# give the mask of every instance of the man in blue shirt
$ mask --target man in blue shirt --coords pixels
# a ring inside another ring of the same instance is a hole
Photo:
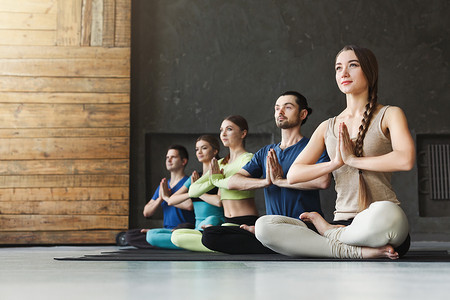
[[[144,217],[149,218],[161,207],[163,210],[163,227],[170,231],[181,224],[195,224],[195,220],[192,203],[186,203],[184,202],[174,206],[169,206],[163,198],[163,193],[168,194],[172,194],[182,187],[189,177],[185,175],[185,168],[188,162],[188,153],[185,147],[177,145],[170,146],[166,155],[166,168],[170,173],[170,179],[163,178],[149,202],[145,206],[143,212]],[[128,244],[140,248],[147,248],[152,247],[146,240],[146,235],[149,229],[135,229],[127,231],[125,238]]]
[[[264,188],[265,200],[267,214],[282,215],[297,218],[305,211],[315,211],[322,214],[318,189],[328,188],[330,184],[330,175],[325,175],[317,179],[304,183],[289,185],[286,179],[286,175],[296,158],[310,140],[301,134],[301,127],[312,112],[305,97],[299,93],[294,91],[282,93],[276,102],[274,115],[277,127],[281,129],[282,138],[280,143],[266,146],[259,150],[245,166],[228,181],[228,189],[245,190]],[[209,248],[218,251],[229,253],[273,253],[270,249],[266,248],[259,243],[254,236],[254,226],[241,225],[240,228],[230,228],[221,233],[220,245],[204,245]],[[318,162],[329,161],[328,155],[324,152]]]

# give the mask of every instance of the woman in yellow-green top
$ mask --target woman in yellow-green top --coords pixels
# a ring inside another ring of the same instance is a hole
[[[205,174],[191,185],[189,189],[189,197],[198,197],[214,187],[218,187],[226,222],[220,226],[210,226],[206,223],[203,227],[203,234],[197,230],[183,229],[175,230],[172,234],[172,242],[179,247],[194,251],[221,251],[222,249],[211,248],[201,243],[205,240],[205,234],[212,233],[216,231],[226,229],[226,225],[232,225],[239,226],[243,224],[250,225],[254,225],[258,217],[258,212],[255,204],[254,195],[254,191],[241,191],[229,190],[227,185],[228,179],[243,167],[246,163],[250,161],[253,155],[245,150],[245,139],[248,133],[248,125],[246,120],[242,116],[234,115],[226,118],[222,123],[220,129],[220,137],[224,146],[229,148],[229,154],[224,158],[219,160],[213,159],[211,162],[211,170]]]

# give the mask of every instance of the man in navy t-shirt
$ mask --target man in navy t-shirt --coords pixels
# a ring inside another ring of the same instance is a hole
[[[315,211],[322,214],[318,189],[328,187],[327,179],[323,178],[318,181],[296,186],[288,185],[285,176],[298,155],[305,147],[310,139],[303,137],[300,141],[284,149],[281,148],[281,143],[265,146],[256,153],[251,161],[244,166],[239,174],[242,176],[254,178],[267,178],[267,172],[266,168],[268,155],[274,153],[277,161],[281,168],[280,177],[270,184],[264,187],[266,213],[272,215],[281,215],[298,218],[301,213]],[[323,153],[318,162],[330,161],[327,154]],[[240,187],[245,186],[245,179],[240,178]],[[236,187],[236,184],[232,186]]]
[[[309,140],[301,134],[301,127],[312,112],[305,97],[296,91],[290,91],[282,94],[276,101],[274,115],[277,127],[281,129],[282,138],[280,143],[266,146],[259,150],[245,166],[228,181],[228,189],[245,190],[264,188],[265,200],[267,214],[282,215],[297,218],[305,211],[315,211],[322,214],[318,189],[326,189],[330,184],[330,175],[325,175],[317,179],[308,182],[291,185],[286,181],[286,175],[289,169],[299,154],[305,147]],[[259,244],[255,237],[248,233],[254,233],[254,226],[241,225],[241,228],[230,228],[230,232],[222,237],[227,241],[229,248],[222,251],[229,253],[271,253],[272,251]],[[324,152],[318,162],[329,161],[328,155]],[[249,232],[242,232],[243,228]]]

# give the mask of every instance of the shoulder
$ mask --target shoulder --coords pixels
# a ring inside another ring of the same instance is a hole
[[[258,150],[255,154],[256,155],[267,154],[267,152],[271,149],[275,148],[275,147],[280,144],[271,144],[264,146]]]
[[[385,115],[392,115],[401,114],[405,115],[404,114],[403,110],[399,107],[395,106],[387,106],[386,109]],[[382,108],[385,107],[384,105]]]
[[[393,124],[397,122],[402,122],[407,119],[406,118],[404,111],[399,107],[395,106],[388,106],[385,111],[384,116],[382,121],[384,126],[389,127],[390,124]]]
[[[233,161],[232,165],[234,166],[241,167],[245,165],[252,160],[253,156],[253,153],[247,152],[246,152],[242,154],[237,158]]]
[[[300,153],[306,146],[309,143],[310,139],[309,137],[303,136],[297,143],[291,146],[284,150],[285,151],[291,151],[294,153]]]
[[[329,126],[331,125],[334,119],[335,118],[329,118],[321,123],[316,129],[313,134],[313,137],[322,136],[320,137],[325,137],[325,135]]]
[[[251,160],[254,155],[253,153],[247,152],[245,153],[241,156],[241,158],[242,160],[247,161]]]
[[[279,143],[277,144],[271,144],[264,146],[257,151],[253,156],[252,159],[253,162],[256,162],[260,164],[264,162],[270,149],[276,149],[276,148],[279,144]]]
[[[317,128],[316,130],[326,130],[326,128],[334,121],[332,120],[336,118],[337,117],[331,118],[330,118],[326,120],[321,122]]]

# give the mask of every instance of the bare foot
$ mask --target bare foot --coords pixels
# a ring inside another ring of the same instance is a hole
[[[243,225],[240,225],[240,228],[244,229],[254,234],[255,234],[255,226],[249,226],[245,224],[241,224]]]
[[[145,233],[149,231],[151,229],[141,229],[140,233],[141,231],[141,233]]]
[[[391,245],[387,245],[380,247],[376,248],[366,247],[362,247],[362,254],[363,258],[388,258],[394,260],[399,258],[398,254]]]
[[[305,212],[300,215],[300,219],[305,222],[311,222],[315,227],[319,233],[323,236],[324,234],[327,230],[339,227],[346,227],[342,225],[332,225],[327,222],[319,213],[315,212]]]

